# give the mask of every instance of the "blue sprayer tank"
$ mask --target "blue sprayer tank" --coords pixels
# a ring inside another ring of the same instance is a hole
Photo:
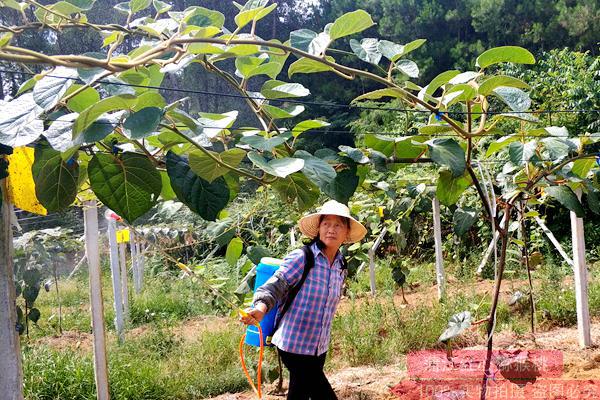
[[[256,275],[254,291],[265,283],[277,270],[281,264],[283,260],[267,257],[261,258],[261,260],[256,269]],[[261,328],[263,332],[263,344],[267,346],[271,346],[271,339],[274,332],[275,317],[277,313],[278,305],[275,305],[263,318],[260,323]],[[260,339],[257,327],[248,325],[245,342],[246,344],[258,347],[260,346]]]

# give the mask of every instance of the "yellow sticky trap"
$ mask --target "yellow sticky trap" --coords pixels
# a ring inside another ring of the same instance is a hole
[[[32,165],[34,161],[34,149],[27,147],[19,147],[14,149],[13,154],[7,157],[9,164],[8,169],[9,177],[7,178],[8,194],[10,202],[20,209],[33,213],[41,215],[47,215],[47,210],[41,205],[36,196],[35,191],[35,185],[32,174]]]
[[[381,206],[379,206],[378,209],[378,213],[380,218],[382,218],[384,215],[384,211],[385,207]]]
[[[128,228],[123,229],[119,230],[116,233],[117,243],[128,243],[130,240],[130,233]]]

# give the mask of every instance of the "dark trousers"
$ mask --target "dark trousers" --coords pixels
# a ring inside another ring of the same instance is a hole
[[[287,400],[338,400],[324,373],[323,369],[326,357],[326,353],[319,356],[303,355],[285,352],[281,350],[278,350],[283,363],[289,371],[290,379]]]

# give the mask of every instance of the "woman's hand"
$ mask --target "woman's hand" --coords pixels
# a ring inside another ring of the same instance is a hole
[[[258,302],[255,307],[251,307],[244,310],[247,315],[240,316],[240,321],[247,325],[258,325],[263,318],[266,313],[267,309],[266,304]]]

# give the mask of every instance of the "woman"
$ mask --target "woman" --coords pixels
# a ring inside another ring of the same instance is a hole
[[[336,395],[324,374],[323,369],[329,344],[332,320],[339,301],[346,270],[339,248],[344,243],[353,243],[361,240],[367,232],[366,228],[351,216],[348,207],[333,200],[325,203],[319,212],[305,216],[299,222],[299,228],[303,234],[312,239],[309,245],[310,252],[314,259],[313,265],[288,309],[282,317],[271,341],[277,347],[282,360],[291,374],[287,400],[323,400],[336,399]],[[241,318],[242,322],[251,325],[258,323],[277,302],[281,305],[288,294],[301,281],[306,263],[304,250],[298,249],[287,255],[280,267],[270,279],[256,291],[253,300],[253,307],[247,310],[248,316]]]

